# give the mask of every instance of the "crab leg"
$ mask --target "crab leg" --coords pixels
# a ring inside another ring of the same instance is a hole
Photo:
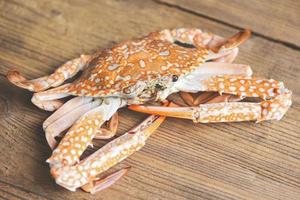
[[[58,184],[70,190],[74,190],[79,187],[83,186],[95,180],[97,175],[105,171],[138,150],[144,145],[146,140],[158,127],[163,121],[165,117],[151,116],[138,126],[130,131],[109,143],[85,159],[79,162],[79,158],[88,145],[91,143],[99,127],[105,121],[110,118],[117,109],[124,104],[122,102],[119,98],[107,98],[102,105],[90,111],[83,116],[74,124],[55,150],[54,150],[52,155],[47,161],[50,165],[52,174]],[[111,177],[114,179],[117,177],[113,176]]]
[[[280,120],[291,105],[291,93],[289,90],[285,89],[282,83],[274,80],[273,79],[267,80],[256,79],[247,77],[225,76],[216,76],[218,77],[213,77],[207,80],[202,80],[201,87],[207,91],[218,91],[220,94],[225,93],[236,95],[242,97],[258,97],[264,100],[258,103],[237,102],[202,104],[197,107],[185,107],[175,108],[152,106],[144,106],[134,105],[129,107],[130,109],[150,114],[157,114],[166,116],[191,119],[197,122],[207,123],[210,122],[221,122],[244,121],[250,121],[255,120],[260,121],[274,119]]]
[[[213,52],[207,60],[212,59],[223,57],[223,60],[218,61],[225,62],[232,62],[236,57],[238,52],[237,47],[244,42],[250,37],[251,33],[249,30],[244,30],[237,33],[231,37],[227,39],[225,39],[219,36],[204,32],[199,29],[191,28],[193,29],[181,28],[180,29],[164,30],[160,32],[160,39],[164,39],[173,42],[179,41],[179,42],[193,45],[197,48],[204,49],[208,49]]]
[[[216,62],[221,63],[219,62],[228,63],[232,63],[234,61],[237,56],[239,51],[237,47],[233,49],[232,49],[230,53],[228,54],[212,60],[214,61],[212,62]]]
[[[210,103],[227,102],[238,101],[242,99],[240,97],[228,94],[224,94],[220,96],[220,95],[215,92],[205,92],[199,95],[198,95],[195,99],[191,93],[184,92],[180,92],[180,95],[187,105],[192,106],[197,106],[204,103]]]
[[[243,76],[250,76],[252,75],[252,71],[250,67],[251,66],[241,64],[223,63],[209,62],[203,64],[197,69],[190,74],[184,77],[176,87],[179,91],[190,92],[195,93],[201,91],[207,91],[207,88],[201,84],[200,85],[201,81],[206,80],[213,76],[230,74],[234,75]],[[211,90],[214,91],[216,90]]]
[[[53,149],[57,146],[57,142],[55,139],[55,137],[60,135],[63,131],[72,126],[75,122],[77,120],[84,114],[102,104],[102,100],[98,99],[94,101],[93,102],[91,98],[85,97],[78,97],[73,99],[72,99],[65,104],[58,110],[49,117],[44,123],[44,128],[47,141],[52,150]],[[66,110],[72,107],[69,106],[74,104],[75,103],[82,103],[84,104],[78,106],[77,108],[73,106],[73,110]],[[73,102],[80,100],[81,100],[81,102]],[[63,114],[63,116],[59,115]]]
[[[32,99],[31,98],[32,103],[41,109],[49,111],[53,111],[57,109],[62,106],[64,102],[60,100],[57,100],[68,96],[70,95],[68,94],[63,92],[64,90],[64,89],[68,88],[70,84],[63,84],[65,85],[45,91],[36,93],[34,93]]]
[[[14,84],[18,86],[34,92],[41,91],[45,90],[51,87],[56,87],[62,84],[65,80],[70,78],[77,74],[77,72],[78,72],[83,69],[90,60],[93,57],[89,55],[81,55],[80,57],[67,62],[63,65],[57,69],[55,71],[53,74],[39,78],[31,80],[28,80],[19,73],[18,71],[14,70],[8,72],[7,74],[7,78]]]
[[[69,112],[70,112],[73,110],[78,108],[79,107],[92,101],[94,99],[91,97],[75,97],[68,101],[61,107],[49,117],[44,121],[43,126],[44,131],[48,126],[64,116]]]

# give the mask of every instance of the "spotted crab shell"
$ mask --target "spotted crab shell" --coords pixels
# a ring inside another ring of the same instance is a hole
[[[138,82],[148,83],[152,81],[156,82],[159,78],[174,75],[179,77],[187,74],[197,68],[204,61],[203,57],[209,52],[205,49],[187,48],[159,38],[159,32],[155,32],[143,38],[127,41],[115,46],[109,50],[104,50],[95,55],[81,77],[70,85],[66,90],[67,93],[78,96],[91,96],[95,97],[114,96],[125,96],[129,94],[128,88],[136,86]]]

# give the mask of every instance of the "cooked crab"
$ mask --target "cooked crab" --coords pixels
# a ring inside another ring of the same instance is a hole
[[[238,47],[251,35],[249,30],[242,31],[227,39],[195,29],[182,29],[166,30],[152,33],[142,38],[123,42],[110,49],[101,51],[93,55],[83,55],[62,65],[51,75],[32,80],[27,80],[16,71],[10,71],[7,76],[10,81],[16,85],[34,92],[32,102],[40,108],[50,111],[58,110],[47,119],[43,125],[49,145],[54,150],[51,157],[47,161],[50,165],[52,175],[58,184],[70,190],[81,187],[85,190],[93,193],[109,186],[125,174],[128,169],[123,169],[101,179],[97,178],[100,174],[124,159],[142,147],[147,139],[162,122],[166,116],[191,119],[201,123],[214,122],[257,121],[273,119],[280,120],[291,104],[291,92],[283,87],[283,83],[274,80],[251,78],[252,72],[250,66],[239,64],[232,64],[238,52]],[[129,105],[130,109],[153,114],[137,127],[109,143],[85,159],[80,160],[81,155],[92,142],[93,138],[102,139],[112,138],[116,131],[118,122],[117,109]],[[178,92],[189,106],[181,107],[166,101],[169,95]],[[60,85],[65,81],[83,70],[82,75],[73,82]],[[261,100],[257,102],[235,102],[246,97],[255,97]],[[149,102],[160,102],[165,105],[159,106],[140,105]],[[59,99],[72,95],[74,98],[64,103]],[[55,136],[63,136],[58,145]],[[195,97],[190,93],[205,92]],[[63,137],[64,130],[68,131]],[[101,126],[106,123],[106,127]]]

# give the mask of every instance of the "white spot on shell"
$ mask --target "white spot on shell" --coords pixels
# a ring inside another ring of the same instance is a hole
[[[141,61],[140,59],[139,64],[141,68],[145,68],[145,63],[142,59]]]
[[[242,86],[238,89],[241,91],[245,91],[245,87],[243,86]]]
[[[98,79],[97,77],[95,80],[96,83],[99,83],[100,81],[99,77]]]
[[[230,86],[229,89],[231,91],[235,91],[236,89],[236,87],[232,86]]]
[[[71,152],[71,154],[75,155],[76,153],[77,152],[73,149],[69,152]]]
[[[162,51],[164,52],[160,52],[159,55],[162,56],[168,56],[169,55],[169,51]]]
[[[225,85],[224,87],[224,83],[220,82],[218,86],[220,89],[224,89]]]
[[[118,68],[120,66],[117,64],[112,64],[114,65],[110,65],[108,68],[108,70],[112,71]]]
[[[116,78],[116,81],[123,80],[123,81],[127,81],[131,79],[131,77],[132,76],[128,75],[124,77],[118,75]]]

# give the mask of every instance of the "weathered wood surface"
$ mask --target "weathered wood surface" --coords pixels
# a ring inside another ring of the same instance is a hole
[[[45,161],[50,154],[41,126],[43,121],[50,113],[39,110],[30,103],[31,94],[8,83],[4,76],[8,69],[16,68],[29,78],[34,78],[50,73],[60,64],[83,53],[91,53],[99,49],[108,47],[123,40],[142,35],[154,30],[176,27],[199,27],[228,37],[237,30],[229,26],[192,13],[151,1],[107,1],[33,1],[0,1],[0,131],[1,135],[0,146],[0,199],[299,199],[300,193],[300,82],[300,53],[297,49],[256,36],[252,37],[241,49],[237,62],[250,64],[257,76],[282,80],[294,93],[292,107],[282,121],[265,122],[258,124],[252,123],[194,124],[190,121],[177,119],[168,119],[150,139],[144,148],[116,167],[133,166],[127,176],[111,188],[93,196],[80,191],[72,193],[56,185],[49,175],[49,168]],[[141,121],[146,116],[125,109],[121,111],[121,125],[119,134]],[[267,7],[254,14],[253,20],[259,20],[259,13],[269,12]],[[96,142],[96,149],[104,142]],[[275,25],[270,23],[271,28],[276,29]],[[293,34],[299,35],[299,31]]]
[[[300,35],[298,34],[300,30],[300,1],[290,0],[281,1],[279,0],[254,0],[250,1],[226,0],[222,1],[214,0],[207,1],[191,0],[156,0],[156,2],[169,6],[184,10],[192,13],[227,25],[227,26],[243,28],[248,28],[254,31],[258,35],[266,39],[270,40],[290,46],[290,47],[299,49],[300,45]]]

